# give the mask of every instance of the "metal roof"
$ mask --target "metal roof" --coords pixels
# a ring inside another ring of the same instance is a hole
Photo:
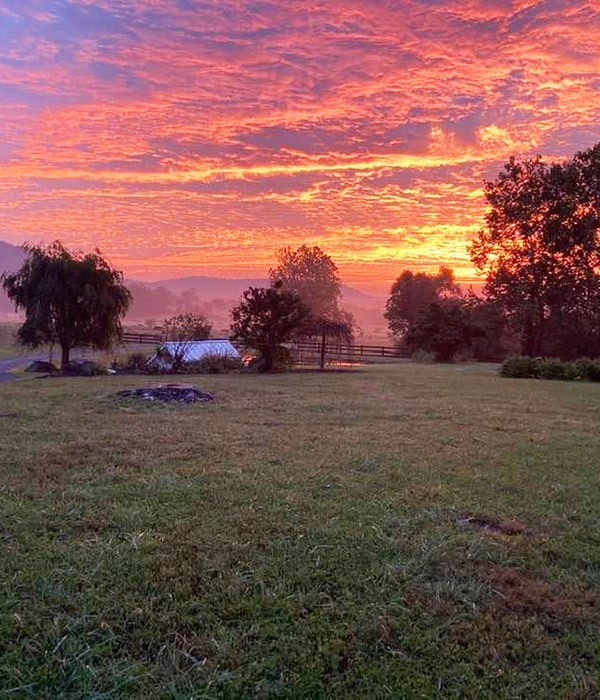
[[[206,357],[215,355],[241,359],[240,354],[231,342],[227,339],[210,339],[201,341],[185,341],[181,342],[171,341],[162,343],[159,347],[156,354],[149,360],[149,364],[160,366],[166,368],[170,367],[174,358],[179,355],[181,358],[182,363],[191,363],[199,361]]]

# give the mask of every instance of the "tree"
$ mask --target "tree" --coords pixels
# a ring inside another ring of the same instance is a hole
[[[471,291],[464,296],[465,308],[470,316],[471,321],[474,331],[472,341],[472,353],[474,358],[478,360],[500,360],[510,354],[518,354],[518,340],[507,323],[506,314],[503,308],[498,304],[489,300],[476,295]]]
[[[458,296],[460,292],[454,281],[453,270],[441,266],[437,274],[429,274],[421,272],[415,273],[410,270],[406,270],[401,273],[392,286],[390,296],[387,301],[385,315],[391,332],[398,338],[404,336],[417,319],[420,313],[425,310],[433,303],[445,297]]]
[[[184,342],[204,340],[210,337],[212,330],[212,324],[203,314],[189,313],[181,314],[172,318],[165,320],[164,324],[164,328],[168,340]]]
[[[413,352],[418,349],[434,353],[436,361],[443,362],[450,362],[459,351],[470,349],[473,343],[473,339],[484,332],[474,324],[467,302],[460,299],[442,299],[430,304],[428,308],[420,312],[419,316],[409,329],[406,338],[407,345]]]
[[[277,356],[282,344],[291,340],[294,335],[307,321],[310,315],[310,310],[298,295],[284,290],[282,283],[276,282],[268,288],[250,288],[244,292],[242,302],[232,310],[232,339],[240,341],[258,352],[264,363],[264,371],[273,371],[276,367]]]
[[[272,282],[281,281],[284,290],[297,294],[309,308],[315,318],[325,318],[334,319],[340,314],[339,303],[341,292],[341,281],[338,269],[331,257],[327,255],[317,246],[302,245],[296,251],[288,247],[281,248],[277,253],[277,265],[269,271],[269,276]]]
[[[121,319],[129,307],[131,295],[123,283],[122,273],[113,268],[97,250],[88,254],[70,252],[58,240],[48,246],[24,246],[26,258],[18,272],[2,275],[2,284],[8,296],[18,309],[24,310],[26,319],[18,332],[18,339],[23,344],[34,348],[49,343],[58,343],[62,350],[62,370],[68,370],[71,350],[78,345],[88,345],[98,349],[109,348],[122,334]]]
[[[330,320],[326,318],[315,318],[311,316],[307,320],[299,330],[297,335],[306,340],[316,339],[320,343],[319,360],[320,369],[324,370],[325,366],[327,342],[332,341],[340,345],[344,343],[351,344],[353,340],[354,332],[354,327],[350,316],[346,319],[334,320]]]
[[[470,249],[471,258],[478,269],[486,273],[485,296],[505,309],[508,319],[519,335],[523,351],[530,356],[552,353],[563,357],[584,352],[590,341],[590,332],[597,328],[600,305],[600,249],[599,242],[600,220],[600,145],[562,163],[544,163],[540,157],[522,161],[510,160],[495,180],[485,184],[485,194],[489,207],[485,226],[477,235]]]

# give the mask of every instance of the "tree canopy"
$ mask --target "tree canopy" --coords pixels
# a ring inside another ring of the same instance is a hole
[[[289,247],[281,248],[277,253],[277,265],[269,271],[269,276],[272,282],[281,281],[284,290],[297,294],[308,307],[315,318],[328,318],[332,320],[340,315],[339,303],[341,294],[341,280],[337,266],[330,257],[317,246],[302,245],[296,251]]]
[[[395,336],[401,338],[416,321],[420,314],[424,311],[433,303],[445,297],[455,296],[459,294],[459,287],[455,284],[453,270],[442,266],[437,274],[430,274],[406,270],[401,273],[392,286],[390,296],[387,301],[385,315],[390,329]]]
[[[257,351],[263,362],[263,371],[272,371],[277,368],[277,358],[282,344],[292,339],[310,317],[310,310],[297,294],[285,290],[281,282],[276,282],[268,288],[259,288],[251,287],[244,292],[242,300],[232,311],[232,323],[231,327],[232,339],[240,341]]]
[[[563,356],[598,353],[600,349],[598,327],[600,304],[600,144],[562,163],[545,163],[540,157],[521,161],[511,159],[495,180],[485,183],[485,194],[489,207],[485,226],[474,239],[470,251],[475,266],[486,274],[485,297],[502,307],[521,338],[523,352],[529,355],[552,354]]]
[[[470,308],[465,300],[453,298],[448,298],[433,302],[424,310],[420,312],[416,320],[410,327],[406,337],[407,344],[413,351],[417,349],[433,353],[436,361],[447,362],[453,359],[458,352],[471,350],[474,338],[483,334],[483,330],[476,325]]]
[[[2,284],[8,296],[17,308],[24,310],[26,318],[18,333],[18,339],[23,344],[34,348],[47,343],[58,343],[62,350],[62,369],[68,369],[70,352],[75,346],[86,345],[96,348],[107,348],[122,335],[121,319],[128,309],[131,297],[123,282],[122,273],[114,268],[97,251],[87,254],[70,252],[57,240],[50,245],[24,246],[26,257],[19,271],[2,275]]]

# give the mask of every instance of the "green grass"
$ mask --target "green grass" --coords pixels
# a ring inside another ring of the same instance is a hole
[[[346,373],[185,377],[216,395],[215,404],[188,406],[142,405],[112,398],[117,390],[151,383],[153,378],[22,379],[0,387],[0,561],[1,570],[0,698],[597,698],[599,693],[600,493],[600,385],[500,379],[489,366],[432,366],[401,363]],[[470,515],[520,522],[525,529],[483,528],[457,522]]]

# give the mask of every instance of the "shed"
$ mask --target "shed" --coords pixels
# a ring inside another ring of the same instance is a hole
[[[173,341],[161,343],[155,354],[147,363],[151,366],[163,370],[171,370],[175,358],[180,358],[181,364],[187,364],[197,362],[208,356],[217,356],[241,359],[239,352],[228,339],[210,339],[199,341]]]

